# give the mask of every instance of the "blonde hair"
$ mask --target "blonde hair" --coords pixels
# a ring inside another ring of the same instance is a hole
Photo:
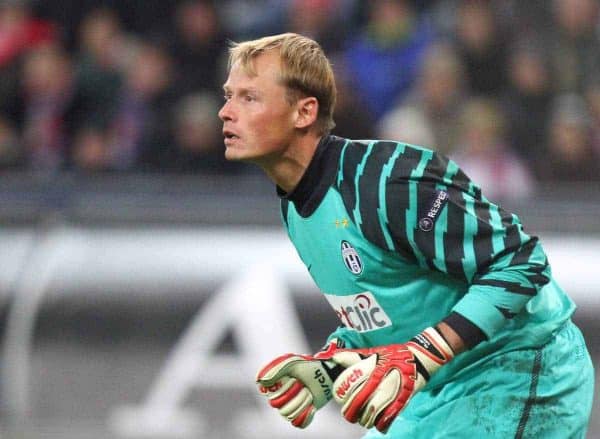
[[[288,90],[286,98],[291,104],[303,96],[314,96],[319,104],[316,126],[320,134],[325,134],[331,131],[335,126],[333,115],[336,99],[336,90],[334,76],[331,65],[318,43],[311,39],[294,33],[286,33],[239,43],[232,43],[229,52],[229,69],[238,62],[248,75],[256,75],[254,60],[261,54],[270,50],[278,50],[281,62],[281,82]]]

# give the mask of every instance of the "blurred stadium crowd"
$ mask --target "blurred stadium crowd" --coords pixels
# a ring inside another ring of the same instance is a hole
[[[178,0],[3,0],[0,4],[0,167],[4,170],[22,170],[52,173],[66,170],[83,173],[138,172],[230,174],[255,172],[248,166],[224,162],[219,111],[229,42],[291,30],[318,39],[335,66],[339,93],[334,134],[355,138],[389,138],[436,148],[458,161],[472,178],[483,186],[489,197],[527,197],[543,182],[600,181],[600,2],[596,0],[372,0]]]

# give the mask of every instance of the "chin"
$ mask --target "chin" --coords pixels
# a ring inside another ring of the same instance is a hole
[[[243,150],[235,149],[237,148],[227,147],[224,155],[227,161],[247,161],[250,159],[245,155]]]

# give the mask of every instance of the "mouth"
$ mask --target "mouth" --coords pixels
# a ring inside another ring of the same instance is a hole
[[[223,130],[223,134],[225,141],[226,144],[234,141],[240,138],[237,136],[234,132],[227,130]]]

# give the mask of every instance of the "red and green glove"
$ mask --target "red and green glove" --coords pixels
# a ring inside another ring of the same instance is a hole
[[[310,424],[316,411],[324,406],[333,396],[333,382],[343,369],[333,361],[326,361],[316,358],[316,356],[293,354],[286,354],[276,358],[261,369],[258,373],[256,379],[260,392],[267,397],[271,406],[278,410],[280,414],[298,428],[304,428]],[[329,349],[337,349],[337,344],[333,340]]]
[[[353,423],[358,423],[367,428],[375,427],[382,432],[386,432],[392,422],[404,408],[415,393],[422,389],[433,374],[442,366],[451,360],[454,356],[452,349],[436,329],[430,327],[406,343],[362,349],[338,349],[317,354],[318,358],[325,360],[332,360],[344,369],[334,381],[333,392],[335,400],[342,405],[341,412],[345,419]]]
[[[454,357],[452,349],[436,329],[430,327],[406,343],[359,349],[340,349],[336,340],[332,341],[326,349],[314,355],[285,354],[273,360],[258,372],[256,380],[259,386],[259,391],[267,397],[271,406],[296,427],[303,428],[310,424],[316,412],[333,398],[342,406],[341,413],[347,421],[369,428],[374,426],[381,432],[386,432],[392,422],[404,408],[414,394],[424,387],[432,374]]]

